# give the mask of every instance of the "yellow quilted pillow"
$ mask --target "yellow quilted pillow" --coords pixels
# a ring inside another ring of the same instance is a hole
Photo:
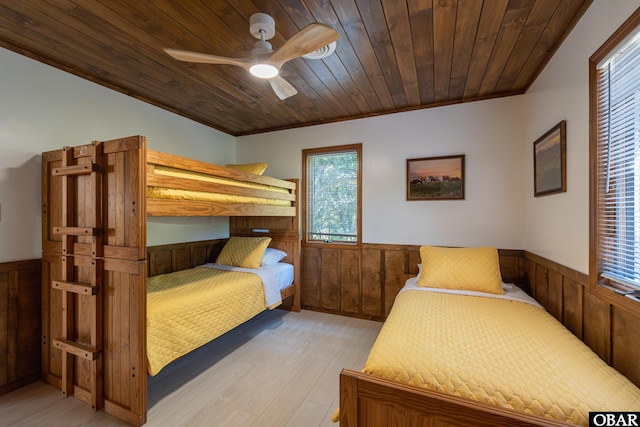
[[[227,265],[246,268],[259,268],[262,259],[266,249],[271,241],[271,237],[240,237],[234,236],[229,239],[218,256],[215,262],[217,264]]]
[[[249,163],[245,164],[228,164],[224,166],[237,170],[245,172],[254,173],[252,174],[262,175],[268,166],[268,163]]]
[[[476,291],[497,294],[503,294],[502,282],[497,249],[492,247],[458,248],[450,248],[427,246],[421,246],[420,251],[422,267],[416,286]]]

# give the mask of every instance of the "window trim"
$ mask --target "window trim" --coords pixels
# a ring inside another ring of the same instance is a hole
[[[609,286],[606,280],[600,280],[600,273],[598,269],[599,236],[598,221],[598,155],[597,125],[598,101],[597,97],[598,77],[598,66],[630,35],[640,28],[640,9],[637,9],[589,59],[589,176],[589,273],[589,288],[592,294],[613,305],[634,313],[640,312],[640,303],[637,302],[618,293],[614,287]]]
[[[362,245],[362,143],[307,149],[302,149],[302,175],[301,196],[302,204],[301,208],[302,222],[302,245],[307,246],[341,248],[360,248]],[[307,172],[307,156],[324,153],[341,152],[344,151],[355,151],[357,154],[357,200],[356,208],[357,220],[356,229],[357,235],[356,242],[352,243],[341,242],[337,243],[331,242],[309,241],[307,238],[307,200],[306,188]]]

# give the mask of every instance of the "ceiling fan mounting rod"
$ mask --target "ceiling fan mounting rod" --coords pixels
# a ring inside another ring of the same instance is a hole
[[[270,16],[264,13],[256,13],[250,16],[250,32],[255,38],[263,40],[268,40],[274,37],[275,33],[275,23],[274,19]]]

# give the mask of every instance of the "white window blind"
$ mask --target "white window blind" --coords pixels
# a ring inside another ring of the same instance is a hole
[[[606,62],[599,64],[597,71],[597,176],[598,256],[598,270],[601,278],[610,280],[615,284],[640,290],[640,38],[637,34],[616,49]]]

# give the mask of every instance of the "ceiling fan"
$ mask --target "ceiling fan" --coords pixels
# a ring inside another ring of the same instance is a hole
[[[198,63],[232,65],[242,67],[254,76],[268,80],[277,97],[283,100],[298,93],[296,89],[279,75],[280,68],[285,63],[296,58],[303,56],[310,58],[324,58],[333,52],[335,48],[335,42],[339,37],[337,31],[330,27],[319,23],[310,24],[285,42],[278,50],[274,51],[271,44],[267,41],[275,35],[275,22],[271,16],[263,13],[255,13],[250,18],[250,34],[259,39],[248,57],[237,58],[225,57],[202,53],[167,48],[163,48],[167,54],[180,61]]]

